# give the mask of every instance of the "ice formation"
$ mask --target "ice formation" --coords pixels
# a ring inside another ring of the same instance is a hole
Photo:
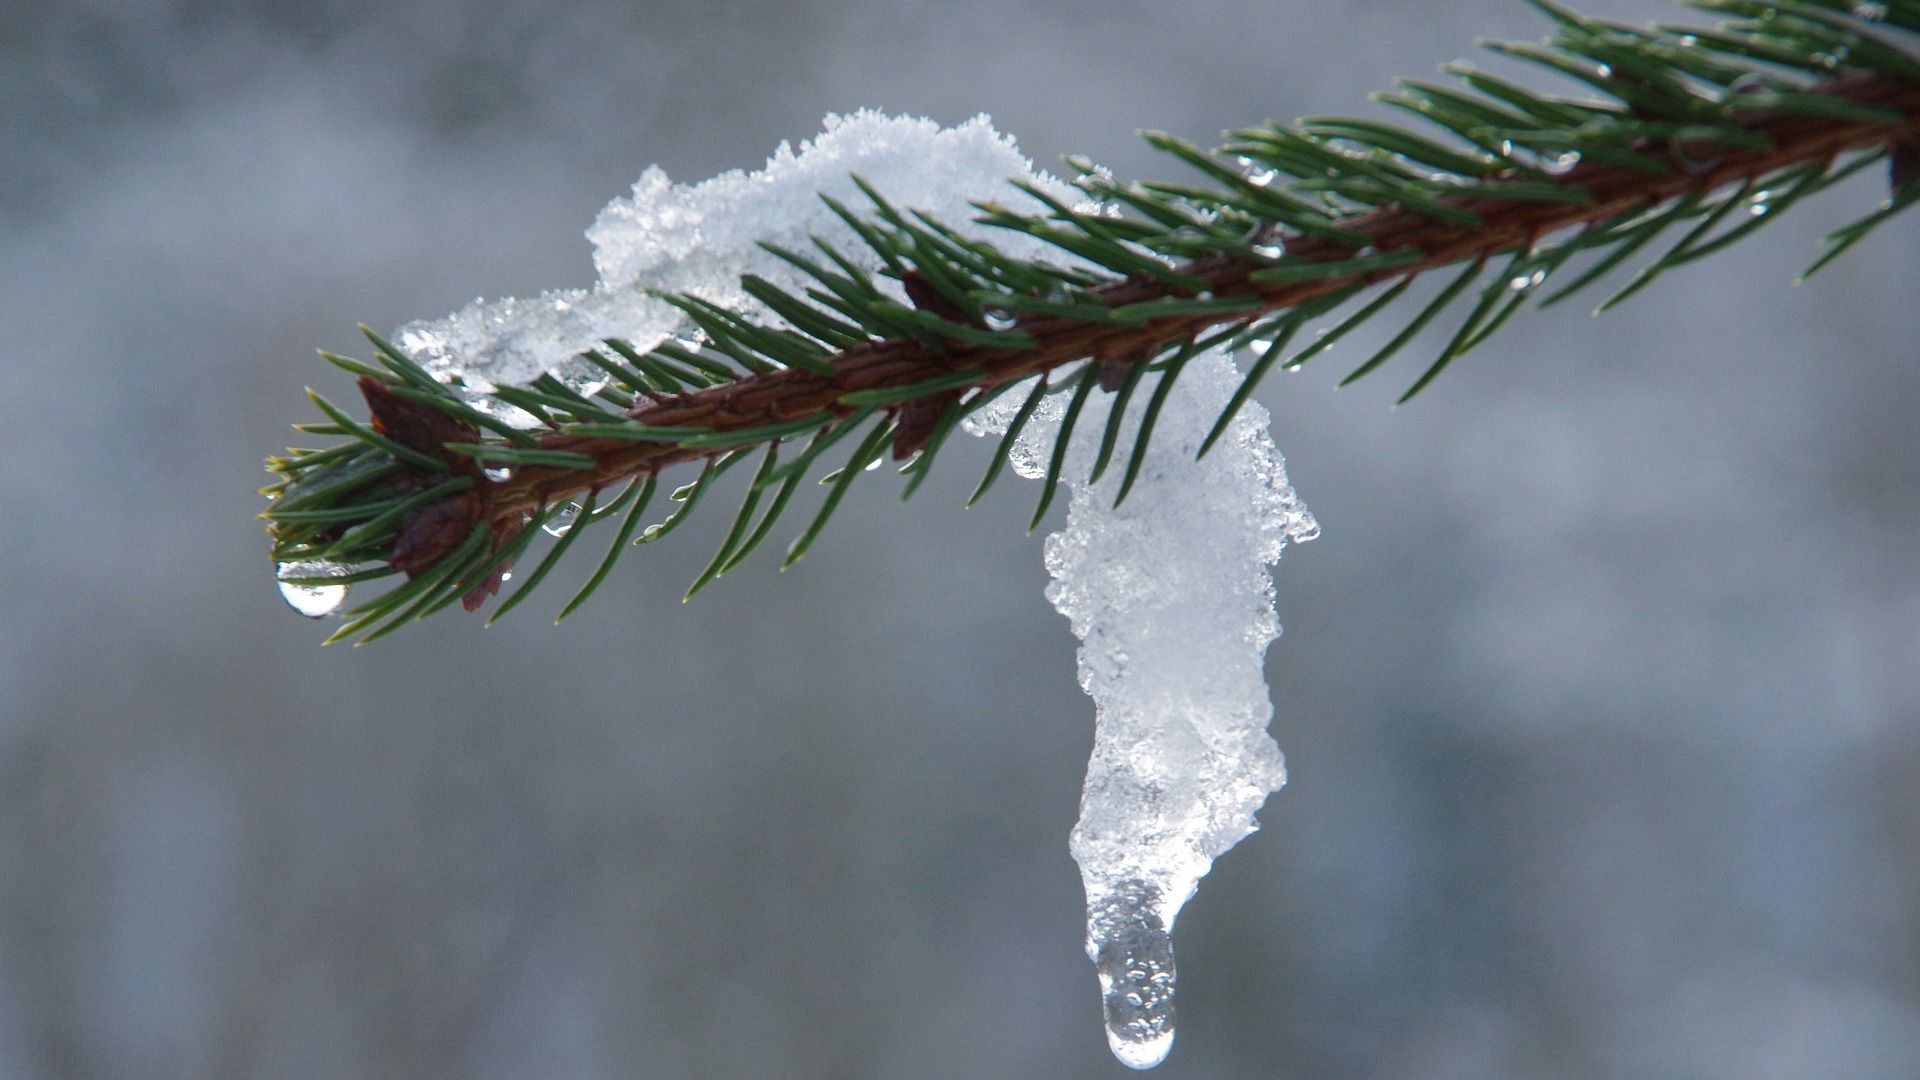
[[[1252,816],[1284,779],[1282,756],[1265,731],[1271,712],[1261,660],[1278,630],[1268,569],[1287,541],[1312,539],[1317,526],[1287,484],[1283,462],[1266,433],[1267,412],[1250,402],[1205,461],[1194,461],[1197,446],[1239,380],[1230,356],[1210,352],[1190,360],[1164,404],[1146,466],[1123,508],[1111,508],[1119,467],[1094,487],[1082,484],[1112,395],[1088,399],[1064,474],[1072,492],[1066,527],[1048,539],[1049,597],[1081,638],[1080,680],[1098,708],[1095,745],[1071,850],[1087,888],[1088,952],[1097,964],[1110,1045],[1122,1062],[1140,1069],[1164,1059],[1173,1037],[1171,932],[1177,914],[1215,858],[1257,827]],[[758,248],[756,240],[802,250],[816,234],[872,268],[878,261],[818,196],[823,192],[856,209],[867,205],[849,175],[859,173],[898,204],[927,212],[1017,255],[1061,260],[1062,253],[1020,234],[974,226],[969,200],[1008,197],[1007,178],[1019,177],[1075,202],[1076,190],[1039,172],[981,117],[947,130],[929,121],[864,113],[827,119],[824,132],[795,152],[783,144],[762,170],[677,186],[655,167],[603,211],[589,230],[599,281],[590,288],[552,291],[530,300],[477,301],[443,319],[404,326],[394,340],[432,371],[476,388],[526,381],[547,370],[586,383],[598,372],[570,358],[602,337],[619,336],[641,349],[690,330],[678,311],[648,296],[648,289],[690,292],[734,309],[761,310],[738,287],[739,276],[751,272],[795,293],[809,284],[794,269]],[[1012,451],[1017,472],[1041,475],[1059,429],[1059,398],[1049,399]],[[1002,430],[1023,397],[1017,389],[968,422],[975,433]],[[1132,397],[1147,402],[1156,380],[1149,376]]]
[[[1174,1034],[1172,929],[1178,913],[1217,857],[1258,827],[1253,815],[1285,779],[1284,759],[1266,730],[1272,711],[1263,673],[1263,653],[1279,632],[1269,568],[1287,544],[1316,538],[1319,526],[1288,484],[1283,460],[1267,433],[1269,415],[1249,401],[1205,460],[1195,460],[1198,447],[1241,379],[1230,357],[1216,350],[1190,360],[1165,400],[1144,469],[1125,503],[1113,508],[1121,470],[1111,469],[1098,485],[1084,485],[1103,431],[1110,397],[1090,397],[1076,426],[1062,480],[1073,489],[1065,527],[1047,539],[1048,597],[1082,640],[1078,677],[1098,710],[1095,741],[1071,846],[1088,898],[1088,951],[1099,976],[1109,1044],[1120,1061],[1139,1069],[1158,1064],[1170,1050]],[[1013,449],[1012,464],[1023,476],[1044,476],[1063,411],[1057,397],[1044,404]],[[983,434],[1004,428],[1021,397],[1017,391],[1002,397],[973,421]],[[1156,386],[1152,376],[1138,387],[1118,445],[1128,446],[1139,408]]]

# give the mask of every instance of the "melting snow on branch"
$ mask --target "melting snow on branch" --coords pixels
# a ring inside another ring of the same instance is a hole
[[[1213,861],[1256,828],[1254,814],[1285,778],[1282,756],[1266,730],[1272,711],[1262,671],[1265,648],[1279,632],[1268,569],[1288,542],[1313,539],[1318,528],[1289,486],[1262,407],[1250,402],[1205,461],[1195,461],[1197,446],[1240,379],[1229,356],[1211,352],[1189,361],[1163,407],[1145,467],[1124,507],[1112,508],[1120,467],[1095,486],[1083,485],[1112,398],[1104,393],[1086,402],[1064,475],[1073,492],[1066,527],[1047,540],[1048,596],[1082,640],[1079,678],[1098,710],[1095,744],[1071,846],[1087,893],[1088,951],[1097,966],[1110,1045],[1121,1062],[1142,1069],[1163,1061],[1174,1037],[1172,924]],[[731,172],[696,185],[674,185],[655,167],[637,181],[631,198],[611,202],[589,230],[600,280],[590,289],[557,290],[529,300],[476,301],[448,318],[404,326],[394,338],[430,369],[474,387],[525,382],[550,369],[579,384],[599,376],[571,357],[606,337],[622,337],[641,350],[691,329],[678,311],[646,295],[648,288],[689,292],[734,309],[761,313],[737,285],[740,275],[753,272],[790,291],[803,291],[807,280],[754,244],[761,239],[799,250],[816,234],[875,269],[878,261],[817,197],[822,191],[855,208],[866,204],[848,176],[858,172],[900,205],[926,211],[1017,256],[1062,259],[1061,253],[1023,235],[973,226],[970,199],[1005,197],[1007,177],[1022,177],[1071,202],[1077,191],[1040,173],[981,117],[949,130],[927,121],[864,113],[827,119],[825,132],[795,152],[783,144],[761,172]],[[1058,431],[1059,401],[1050,398],[1013,451],[1014,468],[1029,477],[1042,475]],[[1002,430],[1024,395],[1016,389],[968,422],[976,434]],[[1131,397],[1137,405],[1151,397],[1151,377]]]
[[[1004,196],[1007,176],[1034,178],[1064,198],[1075,191],[1051,177],[1037,177],[1009,138],[996,132],[983,115],[948,130],[927,119],[897,118],[866,110],[849,117],[829,115],[823,132],[796,150],[783,143],[759,172],[730,171],[696,184],[674,184],[658,166],[646,169],[628,196],[608,203],[587,231],[599,280],[591,288],[555,289],[534,298],[477,299],[446,318],[407,324],[392,338],[433,373],[459,377],[476,389],[525,383],[550,370],[575,383],[605,378],[601,370],[572,357],[603,338],[618,337],[644,352],[673,334],[692,332],[682,312],[646,294],[650,290],[690,293],[724,307],[772,319],[771,313],[739,288],[742,274],[756,274],[787,291],[802,293],[812,280],[755,244],[763,240],[794,251],[811,251],[811,237],[820,236],[871,268],[880,265],[850,228],[820,200],[823,193],[856,210],[869,204],[850,176],[860,173],[899,205],[926,211],[979,236],[986,232],[970,225],[972,199]],[[1031,239],[994,231],[1003,249],[1030,256],[1049,249]]]

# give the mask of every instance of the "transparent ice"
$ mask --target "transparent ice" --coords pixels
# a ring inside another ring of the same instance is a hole
[[[1254,814],[1285,777],[1281,754],[1265,730],[1272,712],[1263,675],[1263,652],[1279,631],[1268,570],[1287,542],[1313,539],[1318,527],[1288,485],[1283,462],[1266,433],[1267,411],[1250,401],[1205,461],[1194,460],[1198,445],[1240,380],[1231,357],[1215,351],[1190,360],[1165,403],[1143,471],[1123,508],[1111,508],[1125,453],[1098,486],[1083,484],[1114,395],[1090,397],[1070,449],[1064,482],[1071,494],[1065,527],[1047,540],[1048,596],[1082,640],[1078,673],[1098,712],[1095,744],[1071,849],[1081,868],[1087,899],[1087,949],[1096,966],[1111,1049],[1124,1064],[1145,1069],[1164,1059],[1174,1038],[1173,922],[1215,859],[1256,828]],[[974,226],[971,199],[1016,199],[1004,181],[1023,178],[1064,202],[1082,203],[1079,191],[1040,172],[981,116],[949,130],[926,120],[865,113],[827,118],[824,132],[795,151],[782,144],[763,169],[680,186],[655,167],[602,211],[589,231],[599,280],[589,288],[553,291],[530,300],[478,301],[445,318],[401,327],[393,339],[441,378],[475,389],[528,381],[546,370],[580,386],[598,374],[572,357],[611,335],[642,349],[693,330],[676,310],[648,296],[648,290],[684,291],[756,315],[763,310],[739,289],[739,276],[750,272],[797,293],[810,283],[755,242],[805,250],[817,234],[872,270],[879,262],[818,197],[823,191],[856,210],[868,205],[849,175],[864,176],[898,205],[921,210],[1020,257],[1068,261],[1064,254],[1024,235]],[[1041,476],[1052,451],[1063,402],[1049,397],[1011,453],[1017,472]],[[1018,387],[967,422],[976,435],[1002,431],[1025,397]],[[1117,445],[1126,448],[1158,375],[1137,386]],[[1010,314],[991,311],[989,323],[1011,324]]]
[[[1084,484],[1103,433],[1110,395],[1089,398],[1076,425],[1062,479],[1072,492],[1065,527],[1047,539],[1048,597],[1080,637],[1079,681],[1096,703],[1096,735],[1071,848],[1088,897],[1088,952],[1097,968],[1110,1048],[1125,1065],[1147,1069],[1165,1059],[1174,1038],[1174,962],[1171,935],[1177,915],[1215,859],[1257,828],[1254,814],[1285,781],[1284,759],[1266,730],[1272,711],[1263,671],[1266,647],[1279,633],[1269,568],[1288,543],[1315,539],[1319,526],[1288,483],[1283,459],[1267,434],[1268,411],[1249,401],[1205,460],[1194,460],[1200,443],[1241,379],[1231,357],[1215,350],[1189,360],[1163,407],[1143,470],[1125,504],[1112,506],[1125,469],[1111,466],[1098,485]],[[1048,465],[1064,408],[1059,395],[1045,401],[1011,451],[1011,463],[1023,476],[1042,477]],[[1002,431],[1025,398],[1017,388],[977,415],[971,426],[981,435]],[[1140,408],[1160,377],[1150,375],[1136,390],[1117,445],[1130,447]]]

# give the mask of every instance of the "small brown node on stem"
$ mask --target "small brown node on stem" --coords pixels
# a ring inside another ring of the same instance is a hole
[[[947,391],[911,399],[902,405],[898,411],[892,454],[893,460],[904,460],[925,446],[933,431],[939,418],[949,404],[959,399],[959,391]]]
[[[1104,357],[1100,359],[1097,380],[1100,389],[1110,393],[1117,392],[1127,381],[1136,367],[1147,360],[1148,354],[1142,350],[1134,350],[1117,357]]]
[[[482,517],[484,502],[471,491],[462,491],[417,510],[402,518],[389,564],[412,577],[431,567],[462,544]]]
[[[500,563],[488,576],[465,595],[462,600],[463,611],[471,613],[479,609],[489,597],[498,595],[506,574],[511,569],[513,560],[509,558]],[[524,527],[522,523],[516,521],[497,529],[493,537],[492,551],[496,553]]]
[[[943,294],[918,270],[909,270],[900,278],[909,299],[917,309],[928,312],[953,323],[969,326],[979,326],[978,322],[969,316]]]
[[[405,446],[446,462],[458,471],[469,474],[478,473],[474,460],[445,449],[446,442],[471,443],[479,441],[480,434],[477,428],[425,403],[412,400],[394,393],[387,383],[369,376],[361,376],[356,383],[368,406],[374,429]]]

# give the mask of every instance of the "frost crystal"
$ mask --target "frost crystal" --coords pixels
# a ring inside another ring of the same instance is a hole
[[[1261,658],[1278,631],[1268,570],[1287,542],[1312,539],[1318,528],[1290,489],[1262,407],[1250,402],[1204,462],[1194,453],[1240,379],[1229,357],[1216,351],[1191,359],[1165,402],[1145,466],[1126,505],[1111,508],[1121,467],[1095,486],[1084,484],[1113,395],[1088,399],[1063,474],[1072,492],[1067,526],[1047,541],[1048,596],[1081,638],[1080,681],[1096,703],[1099,723],[1071,851],[1081,867],[1088,900],[1088,951],[1097,966],[1111,1047],[1123,1063],[1142,1069],[1163,1060],[1173,1041],[1174,968],[1170,934],[1179,910],[1216,858],[1257,827],[1253,815],[1285,776],[1280,752],[1265,730],[1271,714]],[[523,383],[548,370],[582,387],[600,376],[574,356],[608,336],[644,349],[690,329],[680,312],[649,296],[649,290],[688,292],[735,310],[766,315],[738,286],[741,274],[757,274],[785,290],[802,293],[810,282],[755,242],[805,250],[817,234],[872,270],[879,261],[818,196],[823,192],[856,209],[867,204],[850,177],[859,173],[899,205],[925,211],[1018,257],[1065,261],[1064,254],[1031,237],[972,224],[970,200],[1002,196],[1008,177],[1023,179],[1070,203],[1080,193],[1032,167],[982,116],[950,130],[928,121],[864,113],[827,119],[824,132],[795,152],[783,144],[760,172],[731,172],[696,185],[675,185],[656,167],[602,211],[589,231],[599,281],[589,289],[558,290],[530,299],[478,300],[446,318],[401,327],[393,339],[439,377],[482,392],[493,384]],[[1042,475],[1058,430],[1061,403],[1049,398],[1011,452],[1017,472]],[[967,421],[977,435],[1003,429],[1025,396],[1016,389]],[[1118,446],[1130,446],[1137,415],[1126,418]],[[1131,399],[1145,403],[1155,386],[1149,376]]]
[[[1111,468],[1098,485],[1084,485],[1104,429],[1109,396],[1090,397],[1076,426],[1062,480],[1073,489],[1066,527],[1047,539],[1048,597],[1082,640],[1078,673],[1098,712],[1095,741],[1071,846],[1088,898],[1088,950],[1099,975],[1110,1046],[1123,1064],[1146,1069],[1164,1060],[1174,1037],[1174,966],[1170,934],[1179,911],[1216,858],[1258,827],[1253,815],[1286,778],[1282,756],[1266,730],[1272,711],[1263,674],[1264,650],[1279,633],[1269,569],[1287,543],[1314,539],[1319,526],[1288,484],[1283,461],[1267,433],[1268,412],[1249,401],[1205,460],[1195,461],[1198,447],[1241,379],[1229,356],[1213,351],[1187,362],[1159,417],[1145,467],[1123,506],[1112,507],[1123,470]],[[1057,397],[1044,403],[1011,452],[1014,469],[1029,477],[1043,476],[1064,410]],[[1023,396],[1015,389],[979,415],[978,433],[1003,430]],[[1137,407],[1155,389],[1151,376],[1132,395]],[[1129,446],[1137,414],[1124,420],[1119,446]]]

